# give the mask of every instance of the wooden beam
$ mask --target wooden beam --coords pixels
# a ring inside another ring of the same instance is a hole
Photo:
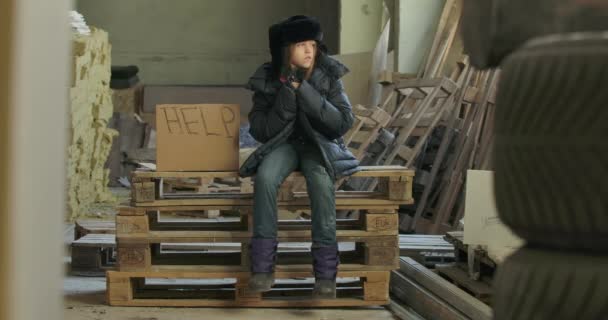
[[[457,320],[464,320],[469,318],[439,298],[423,287],[404,275],[397,271],[391,272],[390,289],[391,293],[419,314],[426,319]]]
[[[492,308],[472,296],[425,267],[412,259],[407,257],[400,258],[400,272],[420,285],[430,292],[448,303],[453,307],[472,319],[485,320],[491,320],[493,316]]]
[[[436,58],[437,52],[439,48],[439,44],[447,24],[449,18],[453,8],[454,0],[446,0],[439,20],[432,45],[429,51],[426,56],[424,68],[422,70],[422,74],[419,74],[420,77],[424,76],[425,77],[429,77],[429,71],[431,67],[434,62],[434,58]]]

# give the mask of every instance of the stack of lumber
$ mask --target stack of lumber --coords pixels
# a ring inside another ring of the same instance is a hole
[[[113,108],[110,87],[110,53],[111,47],[108,41],[108,35],[105,31],[92,27],[89,35],[81,34],[74,34],[73,45],[73,72],[71,86],[69,90],[70,102],[70,137],[68,149],[68,165],[67,170],[68,184],[68,218],[72,220],[85,213],[90,205],[96,202],[103,202],[112,200],[112,196],[108,189],[108,178],[109,172],[104,166],[112,145],[113,138],[117,135],[116,131],[108,128],[108,120],[112,117]]]

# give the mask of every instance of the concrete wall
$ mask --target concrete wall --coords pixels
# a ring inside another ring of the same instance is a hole
[[[396,57],[396,65],[397,71],[405,73],[417,73],[424,58],[428,53],[432,44],[442,10],[446,0],[395,0],[396,26],[397,30],[395,39]]]
[[[340,17],[340,54],[348,54],[373,51],[375,47],[383,26],[383,0],[341,0]]]
[[[243,85],[258,65],[269,60],[267,30],[272,23],[295,14],[305,14],[318,16],[325,30],[326,38],[329,48],[336,52],[338,40],[338,0],[259,0],[253,1],[231,0],[214,1],[210,0],[181,0],[177,1],[155,0],[77,0],[77,10],[84,15],[89,24],[108,30],[113,48],[113,65],[137,64],[141,70],[140,76],[146,84],[167,85]]]
[[[395,49],[395,71],[406,73],[417,73],[419,67],[430,49],[436,30],[438,21],[446,0],[341,0],[340,54],[346,54],[373,51],[387,17],[383,15],[383,2],[392,17],[391,24],[389,51]]]

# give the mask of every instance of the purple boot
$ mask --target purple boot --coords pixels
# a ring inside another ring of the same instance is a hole
[[[313,298],[320,299],[331,299],[336,298],[336,284],[337,270],[340,263],[338,246],[337,244],[328,246],[316,245],[314,243],[311,249],[313,258],[313,267],[315,278],[315,287],[313,291]]]
[[[251,269],[252,275],[248,283],[249,289],[253,292],[264,292],[269,291],[274,283],[274,267],[276,262],[277,256],[278,241],[276,239],[256,238],[252,238],[250,245],[250,253]]]

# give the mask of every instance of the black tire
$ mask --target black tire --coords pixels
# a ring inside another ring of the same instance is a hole
[[[529,44],[505,60],[496,98],[494,162],[496,200],[500,217],[515,233],[524,238],[531,244],[549,248],[578,249],[608,252],[608,89],[608,33],[600,34],[583,34],[545,38]]]
[[[591,320],[608,319],[608,255],[588,255],[577,253],[556,252],[531,249],[521,249],[500,265],[494,284],[494,311],[496,320],[519,320],[532,319],[545,320],[564,319]]]
[[[465,49],[469,55],[471,63],[478,68],[482,69],[498,66],[504,58],[528,40],[533,38],[550,34],[580,31],[593,31],[608,30],[608,6],[600,1],[589,1],[585,2],[573,0],[465,0],[463,6],[462,33]]]

